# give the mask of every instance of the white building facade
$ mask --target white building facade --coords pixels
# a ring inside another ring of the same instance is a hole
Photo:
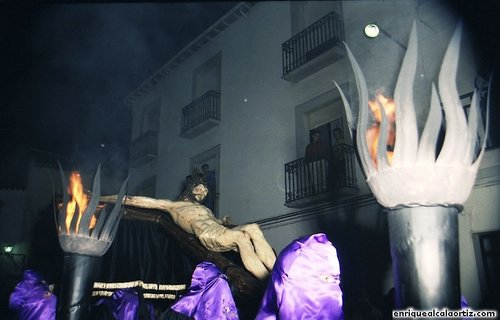
[[[338,250],[346,296],[381,296],[392,288],[386,214],[370,193],[352,149],[349,158],[349,182],[321,197],[316,191],[301,193],[299,186],[306,187],[311,182],[294,180],[306,147],[311,129],[319,129],[329,135],[334,128],[340,128],[346,145],[352,147],[342,102],[333,80],[342,87],[352,105],[356,107],[357,93],[353,72],[341,42],[347,43],[363,69],[370,93],[382,92],[387,96],[392,96],[413,21],[418,27],[420,57],[415,88],[415,102],[419,119],[424,122],[429,103],[431,83],[436,80],[444,52],[459,20],[444,3],[433,1],[267,1],[240,3],[177,54],[125,99],[133,114],[130,193],[173,199],[181,192],[183,182],[193,169],[207,163],[216,174],[216,215],[230,215],[233,224],[258,222],[264,230],[265,236],[277,252],[297,237],[310,233],[325,232]],[[460,216],[460,260],[462,293],[473,307],[480,307],[489,291],[487,284],[489,275],[484,265],[489,263],[480,249],[485,236],[500,229],[499,200],[500,164],[499,149],[490,148],[479,171],[476,186]],[[467,105],[467,94],[473,91],[476,72],[472,50],[464,37],[457,87]],[[380,29],[379,37],[371,39],[362,32],[368,23],[376,23]],[[328,136],[328,143],[334,144],[334,137]]]

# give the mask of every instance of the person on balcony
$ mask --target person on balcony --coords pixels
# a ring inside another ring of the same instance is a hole
[[[257,278],[261,280],[266,279],[273,267],[276,257],[274,251],[265,238],[259,226],[255,223],[240,225],[228,229],[226,219],[217,219],[210,209],[200,204],[207,196],[208,190],[201,176],[196,176],[177,201],[166,199],[158,199],[141,196],[126,196],[123,201],[125,205],[141,208],[162,210],[169,213],[173,221],[187,233],[195,235],[203,246],[208,250],[215,252],[225,252],[233,250],[239,252],[244,267]],[[104,203],[116,203],[116,195],[104,196],[99,199]]]
[[[320,131],[315,129],[311,130],[311,142],[306,146],[305,155],[306,161],[309,162],[316,161],[322,159],[329,160],[330,153],[330,149],[328,145],[323,141],[321,139]]]
[[[311,187],[313,193],[326,191],[327,185],[327,179],[331,155],[330,146],[321,139],[320,131],[314,128],[311,132],[311,142],[306,146],[305,155],[305,160],[307,167],[307,173],[309,182],[307,186]]]

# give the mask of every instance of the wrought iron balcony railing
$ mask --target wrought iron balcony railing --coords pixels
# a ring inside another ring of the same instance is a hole
[[[181,130],[181,136],[188,138],[191,138],[204,132],[218,124],[220,120],[220,93],[212,90],[206,93],[182,109]]]
[[[335,12],[331,12],[326,15],[282,44],[282,58],[283,78],[290,80],[287,78],[290,73],[331,49],[336,47],[341,48],[341,44],[344,39],[344,29],[342,17]]]
[[[158,139],[158,132],[155,130],[150,130],[139,136],[139,137],[132,141],[130,155],[130,162],[133,167],[137,167],[157,157]]]
[[[357,184],[355,164],[355,154],[353,146],[345,144],[340,144],[332,148],[332,156],[327,159],[322,159],[314,161],[307,161],[304,157],[285,164],[285,187],[286,199],[286,205],[308,198],[312,201],[315,196],[322,194],[328,195],[338,193],[347,188],[357,190]]]

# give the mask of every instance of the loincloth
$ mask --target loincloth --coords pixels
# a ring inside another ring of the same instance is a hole
[[[236,249],[236,244],[229,240],[227,237],[230,234],[226,234],[227,228],[221,225],[217,224],[210,224],[204,228],[204,230],[200,233],[198,237],[203,246],[207,249],[211,251],[218,252],[225,252],[230,251]]]

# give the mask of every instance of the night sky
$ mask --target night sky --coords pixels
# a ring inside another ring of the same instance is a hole
[[[152,2],[148,3],[90,2],[70,3],[44,2],[36,4],[20,1],[0,1],[1,97],[0,136],[0,151],[4,160],[9,153],[21,146],[43,150],[62,155],[79,162],[104,161],[116,166],[127,166],[131,127],[130,111],[124,106],[123,99],[181,49],[234,6],[237,2]]]
[[[20,147],[34,148],[62,155],[77,163],[103,163],[113,167],[127,168],[131,123],[130,111],[123,104],[124,98],[187,44],[234,6],[237,2],[93,2],[39,2],[0,0],[0,75],[0,160],[9,159],[8,155]],[[500,42],[497,35],[499,1],[455,0],[465,20],[473,26],[477,43],[483,50],[484,61],[490,63],[495,60],[498,66]]]

